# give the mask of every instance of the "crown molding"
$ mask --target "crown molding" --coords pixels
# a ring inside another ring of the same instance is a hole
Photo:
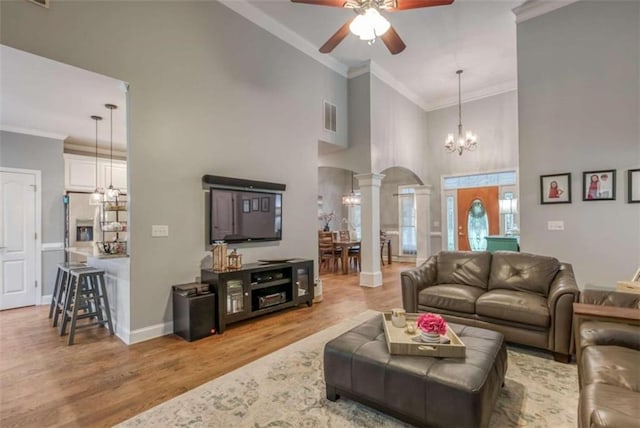
[[[0,124],[0,130],[3,131],[22,134],[35,136],[54,139],[59,140],[65,140],[69,135],[60,134],[34,129],[17,127]]]
[[[424,100],[385,70],[372,61],[370,64],[371,73],[386,84],[411,101],[422,109],[426,111]]]
[[[350,68],[347,77],[350,79],[369,73],[377,78],[408,99],[416,105],[425,111],[425,104],[421,98],[402,83],[396,79],[389,73],[374,62],[372,61],[368,61],[359,66]]]
[[[512,11],[516,17],[516,23],[521,23],[534,18],[579,1],[580,0],[527,0],[521,5],[512,9]]]
[[[64,152],[70,154],[74,154],[90,156],[92,157],[95,156],[95,146],[89,146],[81,144],[75,143],[65,142],[63,146]],[[108,158],[110,155],[110,149],[98,146],[98,153],[99,157]],[[114,149],[113,154],[114,158],[122,159],[126,159],[127,155],[127,152],[122,150]]]
[[[256,7],[252,5],[245,0],[217,0],[222,4],[250,21],[314,59],[342,76],[347,77],[348,73],[348,66],[328,55],[320,53],[317,48],[301,36],[283,25]]]
[[[461,100],[463,104],[469,102],[517,90],[517,81],[513,80],[505,83],[469,92],[464,95]],[[425,106],[425,111],[429,112],[458,105],[458,98],[457,97],[451,97],[438,100]]]

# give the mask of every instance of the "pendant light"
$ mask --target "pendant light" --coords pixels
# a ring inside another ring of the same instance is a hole
[[[109,200],[115,200],[120,194],[120,190],[113,187],[112,179],[113,173],[113,110],[118,108],[113,104],[105,104],[105,107],[110,110],[110,184],[106,192],[106,195]]]
[[[344,195],[342,198],[342,204],[344,205],[351,206],[355,206],[360,205],[361,201],[360,196],[358,195],[354,192],[353,183],[354,174],[355,173],[351,172],[351,191],[348,195]]]
[[[458,128],[457,139],[455,138],[453,133],[448,134],[445,145],[445,149],[449,152],[456,152],[461,156],[464,150],[471,151],[475,150],[477,147],[477,137],[473,132],[469,131],[463,134],[461,115],[461,75],[464,70],[457,70],[456,73],[458,76],[458,87],[459,91],[458,104],[459,121]]]
[[[98,187],[98,121],[102,120],[101,116],[92,115],[91,119],[95,121],[95,191],[91,194],[89,202],[90,205],[95,206],[100,205],[103,199],[103,193]]]

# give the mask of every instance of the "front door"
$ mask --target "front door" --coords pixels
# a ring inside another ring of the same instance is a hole
[[[36,215],[36,179],[34,174],[7,172],[1,171],[0,176],[0,310],[32,305],[36,304],[36,265],[35,261],[36,237],[36,229],[35,225]]]
[[[500,231],[499,208],[499,188],[495,186],[487,187],[457,189],[458,215],[458,248],[463,251],[476,250],[486,250],[486,242],[485,237],[489,235],[498,235]]]

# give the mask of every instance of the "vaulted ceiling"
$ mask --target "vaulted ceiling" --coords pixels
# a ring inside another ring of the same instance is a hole
[[[391,55],[380,40],[371,46],[351,34],[329,55],[335,60],[351,68],[358,67],[369,61],[373,62],[379,72],[409,91],[420,105],[429,110],[457,103],[457,78],[455,70],[465,69],[462,79],[463,98],[468,100],[516,89],[516,24],[512,9],[522,4],[524,0],[456,0],[451,5],[383,13],[406,43],[407,48],[398,55]],[[310,43],[317,49],[347,20],[354,16],[354,12],[348,9],[292,3],[288,0],[223,0],[222,2],[237,10],[231,3],[245,2],[256,12],[261,13]]]

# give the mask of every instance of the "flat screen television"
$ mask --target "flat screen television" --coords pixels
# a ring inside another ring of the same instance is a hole
[[[215,241],[236,242],[265,241],[282,240],[282,194],[276,193],[220,188],[210,188],[210,214],[209,223],[210,235],[209,244]]]

